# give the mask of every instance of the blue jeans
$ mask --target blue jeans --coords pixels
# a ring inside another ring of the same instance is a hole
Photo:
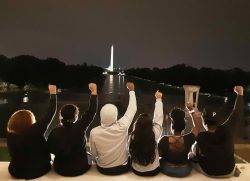
[[[192,170],[192,167],[188,164],[181,166],[176,166],[168,165],[167,163],[161,162],[160,166],[161,170],[162,173],[168,176],[181,178],[184,177],[188,176]]]

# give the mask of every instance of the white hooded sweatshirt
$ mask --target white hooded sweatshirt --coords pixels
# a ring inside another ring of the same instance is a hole
[[[115,167],[127,163],[128,157],[128,145],[127,147],[128,139],[128,129],[132,121],[137,110],[137,106],[136,99],[134,91],[130,91],[129,94],[130,97],[128,107],[123,117],[117,121],[117,117],[118,113],[116,106],[112,104],[107,104],[103,106],[100,112],[101,121],[101,125],[91,130],[89,139],[92,157],[96,162],[98,166],[105,168]]]

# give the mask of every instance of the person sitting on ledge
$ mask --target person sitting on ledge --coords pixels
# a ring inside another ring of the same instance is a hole
[[[79,110],[77,106],[73,104],[67,104],[62,107],[59,113],[61,125],[58,127],[53,129],[48,138],[48,145],[50,150],[55,156],[53,165],[55,172],[63,176],[77,176],[82,174],[89,170],[91,166],[88,162],[88,159],[86,151],[86,145],[85,132],[87,128],[90,124],[94,118],[96,114],[98,105],[97,96],[97,87],[95,83],[90,83],[89,86],[91,93],[88,109],[84,113],[80,119],[78,119],[79,114]]]
[[[155,94],[156,99],[153,120],[146,114],[142,114],[139,116],[134,124],[134,127],[130,137],[130,145],[129,150],[131,155],[132,165],[132,169],[135,174],[141,176],[153,176],[159,174],[159,157],[157,144],[160,137],[162,133],[163,113],[162,93],[158,91]]]
[[[56,93],[56,85],[49,85],[50,99],[49,105],[47,113],[41,120],[37,121],[33,113],[29,110],[19,110],[14,113],[10,118],[8,122],[7,129],[7,144],[9,152],[11,158],[10,163],[8,168],[9,172],[13,177],[21,179],[34,179],[39,177],[47,173],[51,168],[50,160],[51,160],[49,151],[47,147],[46,141],[43,135],[47,128],[47,126],[51,121],[55,115],[57,106]]]
[[[123,117],[117,120],[118,112],[117,107],[112,104],[107,104],[103,106],[100,112],[101,125],[92,129],[90,133],[90,137],[89,139],[92,157],[96,163],[98,171],[104,174],[109,175],[116,175],[124,173],[130,170],[130,164],[128,158],[128,151],[127,147],[128,135],[128,129],[132,121],[137,110],[136,99],[134,88],[134,83],[127,82],[127,87],[129,91],[129,97],[130,95],[128,107]]]
[[[183,135],[183,132],[185,128],[185,113],[183,109],[177,108],[173,108],[171,111],[169,116],[171,121],[171,130],[173,135],[163,136],[160,141],[158,145],[159,153],[161,157],[160,164],[161,171],[165,174],[172,177],[184,177],[189,175],[192,169],[191,165],[189,163],[188,158],[188,154],[190,150],[198,135],[200,129],[201,121],[201,113],[197,111],[192,113],[192,121],[194,122],[194,126],[190,133]],[[190,110],[192,109],[189,104],[186,107]]]
[[[207,128],[207,131],[203,132],[200,132],[197,138],[197,142],[196,149],[193,149],[197,160],[198,158],[198,163],[193,162],[192,164],[196,169],[202,173],[207,176],[214,177],[230,177],[234,175],[237,176],[237,170],[235,165],[234,152],[234,137],[241,122],[243,115],[244,107],[243,90],[243,86],[235,86],[234,91],[237,95],[234,107],[232,112],[225,122],[219,124],[218,116],[216,112],[211,111],[207,111],[203,116],[204,120],[204,124]]]

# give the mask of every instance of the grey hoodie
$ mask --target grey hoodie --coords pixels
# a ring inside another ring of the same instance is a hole
[[[130,91],[129,94],[130,98],[129,99],[129,104],[124,116],[117,121],[117,117],[118,113],[116,106],[112,104],[107,104],[103,106],[100,112],[101,121],[101,125],[91,130],[89,139],[92,157],[96,162],[98,166],[105,168],[115,167],[127,163],[128,157],[128,148],[127,144],[128,140],[128,129],[132,121],[137,110],[137,106],[136,99],[134,91]]]

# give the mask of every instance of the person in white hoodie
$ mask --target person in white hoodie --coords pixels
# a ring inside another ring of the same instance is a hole
[[[126,172],[130,170],[130,164],[128,158],[128,145],[127,147],[128,139],[128,129],[132,121],[137,110],[136,95],[135,97],[134,86],[133,82],[128,82],[127,87],[129,91],[129,103],[126,111],[123,117],[117,120],[118,112],[117,107],[112,104],[107,104],[103,106],[100,112],[101,124],[100,126],[96,127],[91,130],[89,139],[90,145],[90,151],[92,155],[93,160],[96,162],[98,171],[106,175],[118,175]]]
[[[130,148],[129,148],[131,156],[132,164],[132,170],[136,175],[143,176],[153,176],[158,174],[160,170],[159,167],[159,157],[157,143],[162,134],[163,112],[162,93],[158,91],[155,94],[156,99],[155,106],[154,114],[153,118],[144,113],[139,116],[134,125],[134,128],[131,135],[130,142]]]

